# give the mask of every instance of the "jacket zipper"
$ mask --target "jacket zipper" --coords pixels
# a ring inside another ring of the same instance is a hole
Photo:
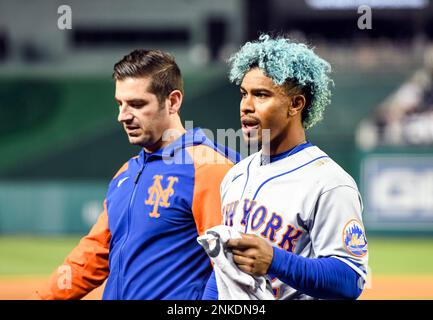
[[[132,207],[135,199],[135,195],[139,179],[146,165],[146,158],[141,168],[137,173],[134,180],[134,185],[130,200],[129,202],[127,220],[127,229],[125,238],[123,242],[119,251],[119,263],[118,265],[119,267],[117,293],[117,300],[121,299],[122,301],[123,297],[123,287],[122,274],[123,276],[122,267],[123,263],[122,258],[122,252],[129,236]]]

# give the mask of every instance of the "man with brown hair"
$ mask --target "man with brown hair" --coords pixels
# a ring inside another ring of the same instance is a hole
[[[116,82],[115,99],[119,108],[118,120],[123,126],[130,143],[142,147],[140,154],[126,162],[115,175],[110,183],[104,205],[104,209],[95,225],[66,258],[60,269],[51,275],[48,285],[37,293],[41,299],[79,299],[108,279],[102,299],[200,299],[212,268],[206,254],[195,239],[208,228],[221,223],[219,187],[225,174],[237,159],[237,154],[228,155],[217,148],[216,144],[210,141],[199,128],[187,131],[183,127],[179,114],[183,96],[182,74],[172,56],[159,50],[135,50],[115,64],[113,77]]]

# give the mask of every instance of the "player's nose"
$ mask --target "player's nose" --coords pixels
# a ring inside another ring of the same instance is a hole
[[[119,107],[118,122],[122,123],[125,122],[131,121],[133,118],[133,116],[128,107],[129,106],[123,105]]]
[[[252,99],[247,95],[241,100],[240,105],[240,110],[242,116],[242,114],[253,113],[255,110],[254,105]]]

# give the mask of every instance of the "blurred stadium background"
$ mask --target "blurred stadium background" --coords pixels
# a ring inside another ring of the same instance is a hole
[[[158,0],[26,1],[0,0],[0,299],[24,299],[61,263],[63,258],[90,228],[100,211],[108,182],[123,162],[139,150],[131,147],[116,120],[116,106],[113,99],[114,87],[111,77],[113,64],[132,49],[139,47],[158,48],[171,51],[184,73],[186,95],[181,114],[183,119],[216,132],[216,128],[239,128],[238,109],[238,89],[228,83],[226,58],[247,40],[255,39],[260,32],[284,33],[313,45],[318,53],[332,63],[335,85],[332,104],[327,110],[324,121],[308,132],[309,139],[326,151],[358,181],[364,200],[364,215],[370,251],[370,279],[361,299],[433,299],[433,4],[431,0],[267,0]],[[59,6],[67,4],[72,9],[72,29],[58,29]],[[372,16],[371,29],[360,29],[357,22],[365,12],[358,13],[358,6],[370,5]],[[101,289],[87,298],[99,299]]]

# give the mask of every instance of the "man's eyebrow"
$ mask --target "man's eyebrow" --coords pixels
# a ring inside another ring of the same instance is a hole
[[[263,92],[272,93],[272,91],[268,89],[264,88],[255,88],[250,91],[255,92]]]
[[[148,101],[145,99],[138,98],[136,99],[129,99],[125,101],[129,104],[134,103],[136,104],[141,103],[145,103]],[[114,96],[114,100],[117,102],[121,102],[121,100],[115,97]]]
[[[131,99],[126,101],[129,103],[144,103],[148,100],[144,99]]]
[[[135,99],[132,99],[126,100],[127,103],[131,105],[133,105],[146,104],[148,100],[139,98]],[[115,102],[119,104],[121,104],[121,100],[115,97],[114,98]]]
[[[268,89],[262,88],[254,88],[250,90],[251,94],[256,94],[263,93],[268,94],[270,95],[274,93],[273,91]]]
[[[266,88],[262,87],[257,87],[259,88],[254,88],[249,91],[256,92],[267,92],[271,93],[272,91]],[[246,89],[241,86],[240,85],[240,90],[247,91]]]

